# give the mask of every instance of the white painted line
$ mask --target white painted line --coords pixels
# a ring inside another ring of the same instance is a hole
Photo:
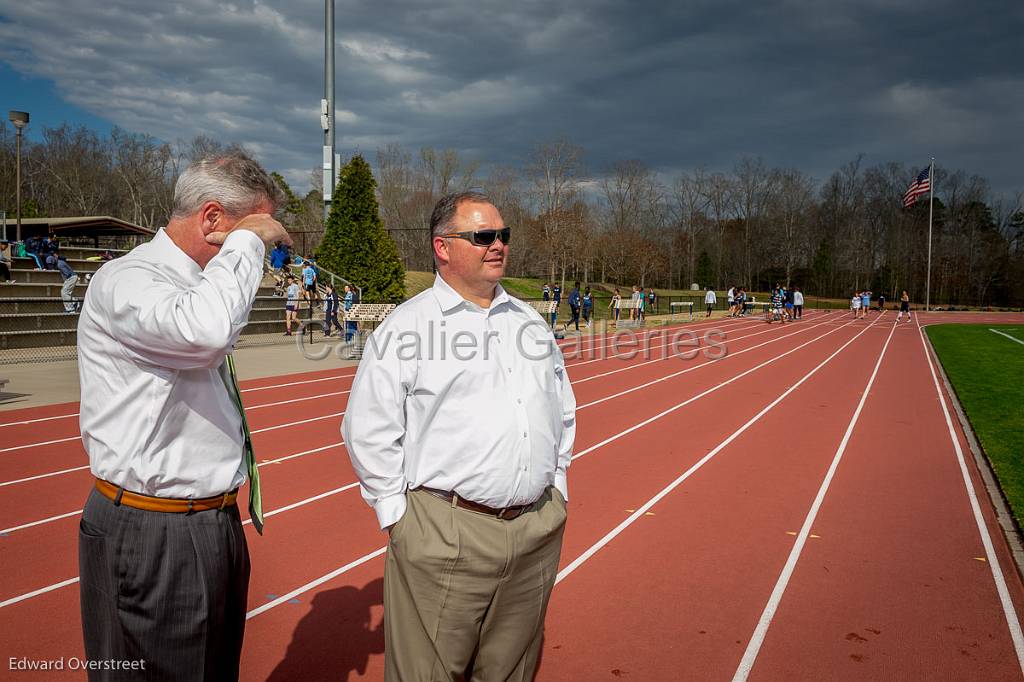
[[[924,337],[923,329],[918,321],[919,335],[946,423],[948,432],[955,452],[967,493],[984,549],[987,562],[990,568],[1014,647],[1020,669],[1024,675],[1024,635],[1014,606],[986,524],[981,509],[950,414],[945,397],[941,389],[930,351]]]
[[[309,423],[316,421],[344,415],[344,411],[340,412],[334,413],[307,419],[264,428],[251,431],[250,434],[255,434],[278,429]]]
[[[305,505],[359,486],[358,481],[340,487],[265,513],[263,517],[267,518]],[[1,608],[77,583],[80,577],[59,582],[0,602]],[[80,514],[80,510],[71,513],[45,520],[39,523]],[[242,525],[252,524],[251,519],[246,519]],[[361,560],[348,565],[352,567],[358,564]]]
[[[879,355],[873,370],[827,472],[800,529],[790,553],[759,620],[733,678],[734,682],[744,682],[749,676],[772,621],[785,592],[840,462],[845,452],[879,370],[898,323],[894,322]]]
[[[79,577],[76,577],[41,588],[0,602],[0,609],[7,607],[26,600],[79,582]]]
[[[729,354],[719,360],[706,362],[679,371],[617,393],[606,396],[577,407],[578,411],[636,391],[681,375],[728,359],[756,349],[766,345],[815,328],[824,324],[824,322],[812,326],[804,327],[785,335],[779,336],[746,349]],[[789,354],[824,336],[832,333],[854,322],[852,320],[842,325],[834,328],[829,332],[769,360],[729,380],[732,381],[779,358]]]
[[[368,554],[302,586],[265,604],[250,611],[246,615],[247,620],[252,618],[294,598],[381,555],[387,551],[386,545]]]
[[[321,398],[342,395],[350,393],[350,390],[343,390],[345,391],[332,392],[313,395],[271,403],[250,406],[246,406],[245,409],[247,413],[254,410],[264,408],[277,406],[299,402]]]
[[[656,504],[680,485],[777,405],[857,339],[871,328],[870,324],[855,335],[779,396],[760,411],[681,475],[634,512],[622,522],[559,572],[556,578],[556,585],[570,575],[597,552],[639,519]],[[630,428],[605,442],[610,442],[677,408],[671,408],[664,413]],[[579,457],[604,444],[604,442],[577,455]]]
[[[72,441],[81,440],[81,435],[77,435],[71,437],[27,444],[23,445],[4,448],[0,449],[0,453],[26,449]]]
[[[266,461],[257,464],[258,468],[290,460],[342,446],[345,442],[341,442],[335,443]],[[24,524],[1,530],[0,533],[9,533],[28,528],[59,520],[80,514],[81,510],[71,512]],[[299,506],[309,501],[313,501],[347,488],[347,487],[303,501],[292,506]],[[76,471],[90,468],[88,466],[64,471]],[[0,485],[6,485],[32,479],[21,479],[21,481],[16,481],[5,483]],[[269,512],[264,516],[269,516],[273,514]],[[280,510],[272,513],[278,513],[282,510]],[[52,473],[44,476],[53,475]]]
[[[350,374],[334,375],[321,378],[290,382],[265,386],[256,387],[241,389],[241,393],[253,392],[273,389],[321,382],[354,377],[355,373]]]
[[[89,465],[76,467],[18,479],[7,481],[0,483],[0,487],[8,486],[45,478],[90,469]]]
[[[82,513],[81,509],[70,512],[50,517],[36,521],[0,530],[0,534],[8,534],[20,530],[67,518],[76,516]]]
[[[1019,339],[1012,336],[1002,331],[993,328],[989,328],[989,331],[995,333],[1011,340],[1019,344],[1024,345],[1024,340]]]

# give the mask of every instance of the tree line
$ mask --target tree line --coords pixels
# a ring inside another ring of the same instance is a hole
[[[379,149],[374,158],[380,216],[406,270],[431,270],[427,224],[435,201],[447,193],[476,187],[492,196],[515,233],[509,275],[672,288],[741,286],[762,291],[779,282],[798,285],[811,294],[840,297],[865,288],[891,297],[906,289],[916,302],[924,299],[927,256],[928,197],[904,210],[901,197],[919,169],[895,162],[867,166],[859,156],[820,180],[794,168],[771,167],[758,157],[741,157],[729,171],[698,167],[669,177],[639,160],[621,160],[606,167],[588,168],[584,149],[569,139],[533,144],[519,165],[483,165],[454,151],[429,148],[410,150],[391,143]],[[107,136],[83,127],[43,128],[40,137],[23,147],[23,216],[112,215],[150,228],[166,223],[177,174],[193,157],[224,146],[205,136],[172,144],[115,128]],[[931,293],[934,304],[1024,306],[1024,207],[1021,190],[1010,196],[995,196],[985,178],[940,166],[936,169]],[[290,197],[283,216],[302,254],[312,254],[323,238],[323,213],[318,170],[312,171],[308,189],[297,195],[279,175],[274,175]],[[14,131],[6,123],[0,131],[0,208],[14,216]]]

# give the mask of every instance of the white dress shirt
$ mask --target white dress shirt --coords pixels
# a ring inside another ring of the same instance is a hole
[[[466,499],[495,508],[533,503],[552,484],[568,499],[566,472],[570,462],[575,433],[575,400],[561,356],[548,325],[530,306],[508,295],[499,284],[491,305],[487,309],[465,300],[438,275],[433,286],[397,308],[370,336],[355,377],[341,430],[365,500],[373,507],[382,528],[399,521],[406,508],[406,490],[421,486],[453,492]]]
[[[246,479],[240,415],[218,370],[246,322],[262,277],[264,245],[251,230],[233,231],[204,271],[161,230],[151,241],[102,266],[90,281],[78,327],[78,348],[81,389],[80,426],[93,475],[131,491],[164,497],[199,498],[220,494],[240,486]]]

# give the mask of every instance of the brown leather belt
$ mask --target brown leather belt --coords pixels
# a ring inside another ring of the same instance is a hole
[[[494,508],[465,499],[452,492],[424,487],[418,489],[451,503],[455,506],[479,513],[490,515],[503,520],[513,520],[532,507],[533,503],[508,507],[501,509]]]
[[[117,504],[122,504],[126,506],[147,511],[170,513],[187,513],[226,508],[236,504],[237,489],[212,497],[189,499],[165,498],[136,493],[126,490],[104,480],[96,478],[95,487],[100,493]]]

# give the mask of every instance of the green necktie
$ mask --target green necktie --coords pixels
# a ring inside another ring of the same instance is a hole
[[[259,534],[262,535],[263,527],[263,516],[259,474],[252,444],[251,437],[240,394],[235,367],[232,354],[228,354],[224,360],[228,371],[228,376],[223,378],[234,403],[240,415],[244,437],[243,447],[249,482],[249,511],[253,525]]]

